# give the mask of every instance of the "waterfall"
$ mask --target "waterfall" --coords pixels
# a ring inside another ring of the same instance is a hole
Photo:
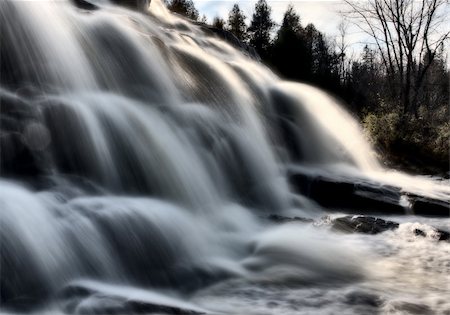
[[[321,216],[306,199],[299,203],[289,184],[286,172],[289,165],[363,174],[384,172],[364,138],[357,123],[327,93],[305,84],[284,82],[251,56],[219,38],[208,27],[196,25],[167,11],[161,2],[153,0],[148,11],[139,12],[116,6],[106,1],[94,1],[97,10],[80,9],[70,1],[21,1],[5,0],[0,2],[0,67],[0,176],[1,303],[6,307],[23,303],[48,303],[61,289],[74,281],[86,279],[126,287],[171,289],[178,296],[230,276],[271,279],[305,276],[311,281],[318,278],[339,279],[360,277],[368,260],[332,244],[332,235],[316,240],[313,231],[305,230],[299,237],[312,240],[310,245],[299,244],[290,230],[265,231],[267,224],[260,218],[273,214],[295,213],[301,216]],[[315,248],[332,251],[337,263],[331,264]]]

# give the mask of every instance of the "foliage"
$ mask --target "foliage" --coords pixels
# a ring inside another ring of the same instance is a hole
[[[225,24],[226,22],[221,18],[216,16],[213,20],[212,25],[215,28],[222,30],[225,28]]]
[[[248,29],[250,38],[249,43],[255,48],[258,53],[264,60],[268,58],[268,53],[271,43],[271,36],[270,36],[272,29],[276,26],[275,22],[271,19],[271,9],[265,0],[260,0],[256,3],[255,8],[250,25]]]
[[[244,41],[247,39],[247,27],[245,23],[246,18],[244,14],[240,8],[238,4],[235,4],[231,10],[229,14],[228,20],[227,23],[227,29],[235,35],[239,40]]]
[[[194,4],[192,0],[171,0],[168,4],[168,8],[173,12],[177,13],[195,21],[197,21],[199,17],[199,13]]]

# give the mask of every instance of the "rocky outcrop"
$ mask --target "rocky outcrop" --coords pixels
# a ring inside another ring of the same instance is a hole
[[[353,233],[374,234],[378,234],[389,230],[393,230],[399,228],[399,223],[391,221],[384,220],[379,218],[362,216],[346,216],[335,219],[332,223],[332,228],[336,230],[341,231]]]
[[[450,214],[450,200],[440,200],[405,192],[399,187],[385,185],[365,179],[357,178],[348,178],[327,176],[323,174],[317,175],[292,171],[288,175],[291,186],[294,190],[308,197],[324,207],[331,210],[337,209],[355,213],[376,214],[411,214],[429,216],[437,216],[448,217]],[[400,201],[403,199],[409,204]]]
[[[374,217],[366,216],[344,216],[332,220],[332,228],[337,231],[348,233],[353,233],[370,234],[372,235],[399,228],[399,223]],[[432,228],[433,232],[433,238],[439,241],[450,241],[450,233],[446,231],[436,228]],[[413,231],[416,236],[427,237],[427,232],[417,228]]]
[[[339,178],[326,177],[322,175],[314,176],[309,174],[293,173],[289,175],[290,184],[296,191],[312,199],[325,208],[353,210],[359,212],[364,211],[368,213],[405,214],[405,208],[400,203],[401,193],[399,188],[387,186],[382,186],[378,184],[369,182],[355,181]]]
[[[325,217],[317,221],[307,218],[297,217],[289,217],[273,214],[265,218],[274,224],[299,223],[312,224],[317,226],[328,225],[335,231],[346,233],[357,233],[373,235],[389,231],[399,229],[400,224],[396,222],[375,217],[358,215],[352,216],[345,216],[332,219],[328,216]],[[433,238],[439,241],[450,241],[450,232],[432,227],[433,234]],[[417,228],[412,232],[417,236],[426,237],[428,236],[426,231]]]

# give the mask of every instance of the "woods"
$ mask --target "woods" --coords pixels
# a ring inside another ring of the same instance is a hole
[[[279,26],[273,21],[270,5],[264,0],[259,0],[255,5],[252,16],[249,20],[237,4],[232,7],[227,22],[216,16],[212,26],[230,31],[241,41],[253,46],[263,61],[282,77],[289,80],[306,82],[323,88],[342,99],[350,111],[360,120],[369,138],[387,164],[394,164],[415,172],[448,172],[450,131],[449,114],[449,73],[445,45],[448,41],[450,31],[445,23],[447,0],[373,0],[361,2],[346,0],[347,8],[343,21],[339,24],[337,34],[333,37],[323,33],[312,24],[303,25],[299,14],[292,5],[288,7]],[[348,39],[349,28],[356,28],[365,35],[366,41],[361,52],[356,56],[351,54]]]

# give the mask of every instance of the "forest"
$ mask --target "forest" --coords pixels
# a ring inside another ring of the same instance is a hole
[[[419,5],[414,6],[412,1],[393,0],[389,1],[373,0],[360,4],[347,1],[348,11],[343,13],[343,19],[339,26],[338,35],[333,37],[320,31],[312,24],[302,25],[301,12],[296,12],[294,6],[289,5],[279,26],[272,18],[272,9],[265,0],[259,0],[255,5],[252,16],[248,18],[238,4],[234,4],[226,20],[216,16],[210,23],[212,27],[230,32],[239,40],[254,49],[263,62],[284,79],[309,83],[324,89],[336,96],[361,123],[368,139],[375,147],[380,158],[387,166],[400,168],[411,173],[448,175],[450,130],[449,114],[450,76],[446,48],[449,38],[449,31],[441,10],[445,10],[445,1],[440,0],[426,1]],[[204,24],[208,23],[205,15],[201,16],[191,0],[173,0],[166,3],[170,10]],[[357,25],[366,34],[368,39],[359,55],[349,54],[348,29],[351,24]]]

